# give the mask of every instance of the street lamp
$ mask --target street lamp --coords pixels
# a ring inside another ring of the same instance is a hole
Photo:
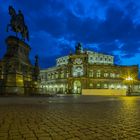
[[[128,93],[127,91],[128,95],[131,95],[132,87],[132,83],[134,79],[133,78],[129,76],[129,77],[126,78],[126,80],[128,83]]]
[[[129,77],[126,78],[126,81],[133,81],[133,78],[129,76]]]

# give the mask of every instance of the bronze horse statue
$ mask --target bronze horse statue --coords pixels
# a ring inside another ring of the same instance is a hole
[[[11,28],[11,30],[15,32],[16,32],[16,37],[17,35],[17,33],[21,33],[22,38],[23,40],[27,39],[29,42],[29,33],[28,28],[25,24],[24,19],[24,17],[20,10],[19,11],[17,15],[15,9],[11,6],[9,6],[9,14],[11,17],[10,24],[7,25],[7,33],[9,29],[10,26]]]

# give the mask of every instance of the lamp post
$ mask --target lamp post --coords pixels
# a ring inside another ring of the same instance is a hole
[[[128,88],[127,95],[131,95],[132,89],[132,84],[134,79],[133,78],[129,76],[129,77],[126,78],[126,80],[128,83]]]

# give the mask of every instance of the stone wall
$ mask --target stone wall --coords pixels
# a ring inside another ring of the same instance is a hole
[[[82,89],[82,95],[119,95],[126,96],[126,89]]]

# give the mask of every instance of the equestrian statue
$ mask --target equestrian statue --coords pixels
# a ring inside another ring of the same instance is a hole
[[[19,33],[20,33],[22,37],[23,40],[25,41],[26,38],[29,42],[29,33],[28,28],[25,23],[24,21],[24,17],[20,9],[17,14],[15,10],[12,6],[9,6],[9,14],[11,17],[10,24],[7,25],[7,33],[9,31],[9,27],[10,27],[12,31],[16,33],[16,37],[18,34]]]

